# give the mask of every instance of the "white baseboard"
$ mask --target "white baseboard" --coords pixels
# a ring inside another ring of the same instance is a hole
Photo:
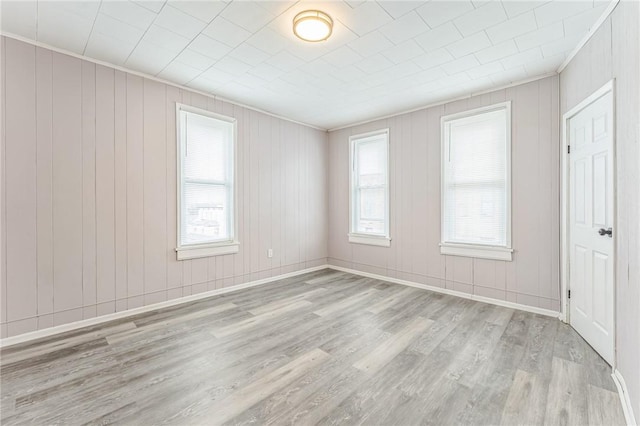
[[[318,266],[245,283],[225,288],[205,292],[144,306],[110,314],[35,331],[1,339],[0,340],[0,348],[3,348],[54,335],[87,327],[152,311],[159,309],[183,304],[215,296],[265,284],[275,281],[308,273],[328,268],[327,264]]]
[[[621,401],[622,407],[626,422],[628,426],[637,426],[638,424],[635,419],[630,397],[623,377],[620,372],[616,369],[613,370],[612,377],[618,390],[619,396]]]
[[[450,295],[463,298],[486,303],[548,316],[560,319],[561,313],[551,310],[529,306],[512,302],[492,298],[470,294],[454,290],[447,289],[414,282],[391,277],[361,271],[332,265],[328,265],[329,269],[350,273],[361,276],[413,287]]]

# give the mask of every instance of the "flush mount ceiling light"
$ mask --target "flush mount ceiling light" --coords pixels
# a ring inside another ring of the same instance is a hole
[[[312,42],[318,42],[328,39],[332,32],[333,22],[330,16],[321,11],[315,10],[307,10],[297,14],[293,20],[293,31],[296,36],[305,41]]]

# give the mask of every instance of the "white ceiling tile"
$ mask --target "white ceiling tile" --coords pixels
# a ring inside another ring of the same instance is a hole
[[[100,1],[82,1],[75,0],[71,1],[60,1],[55,4],[59,7],[71,13],[79,16],[83,18],[91,20],[95,19],[99,9],[100,5]]]
[[[389,60],[381,54],[377,54],[361,60],[353,64],[360,69],[368,74],[372,74],[389,68],[395,65]]]
[[[419,7],[416,11],[431,28],[435,28],[464,14],[475,9],[471,2],[466,0],[462,1],[442,1],[436,0],[434,1],[430,1]]]
[[[137,4],[130,1],[103,1],[101,4],[100,12],[127,23],[138,28],[145,30],[149,27],[156,17],[157,14]]]
[[[607,3],[573,16],[569,17],[564,20],[564,29],[566,35],[575,34],[579,33],[584,34],[588,32],[594,25],[598,19],[603,13],[607,6]]]
[[[364,57],[370,56],[395,45],[391,42],[378,31],[374,31],[357,39],[347,45]]]
[[[248,72],[249,73],[258,77],[266,81],[272,81],[284,75],[284,71],[281,70],[270,65],[265,63],[262,63],[250,69]]]
[[[480,63],[484,64],[495,61],[514,54],[518,53],[518,48],[513,40],[509,40],[495,45],[474,53],[476,57]]]
[[[126,60],[138,42],[127,42],[109,37],[94,31],[92,33],[85,49],[84,55],[99,60],[120,66],[124,64]]]
[[[217,17],[201,32],[206,35],[231,47],[236,47],[250,37],[251,33],[239,26],[229,21],[222,17]]]
[[[144,31],[138,28],[104,14],[100,13],[97,17],[94,24],[92,33],[98,33],[113,39],[128,43],[134,43],[134,46],[142,37]]]
[[[413,59],[413,62],[420,66],[422,69],[426,70],[443,64],[454,60],[453,56],[444,48],[441,48],[419,56]]]
[[[534,9],[534,11],[539,27],[543,27],[562,20],[569,17],[577,15],[582,12],[591,8],[593,4],[592,0],[587,1],[583,0],[577,0],[573,1],[558,1],[545,4]]]
[[[217,59],[221,58],[229,52],[232,48],[215,40],[214,40],[207,36],[201,34],[193,40],[189,46],[189,50],[190,49],[204,55],[212,58]]]
[[[0,2],[0,28],[5,32],[25,37],[34,40],[36,39],[37,17],[37,5],[36,1],[4,1]]]
[[[528,74],[531,76],[543,75],[548,73],[555,72],[562,63],[566,58],[566,55],[563,53],[551,57],[545,58],[539,61],[525,65],[525,68]]]
[[[505,10],[508,16],[512,18],[521,14],[529,11],[544,4],[550,0],[543,1],[539,0],[532,1],[522,0],[503,0],[502,3]]]
[[[339,68],[354,64],[362,59],[362,56],[347,46],[343,46],[323,56],[323,59],[327,62]]]
[[[210,81],[217,85],[228,83],[234,79],[234,74],[221,70],[218,66],[213,66],[202,73],[200,76],[201,77]]]
[[[409,80],[413,80],[417,84],[421,84],[421,85],[425,83],[434,81],[447,76],[446,72],[440,67],[434,67],[429,69],[420,71],[420,72],[408,78]]]
[[[295,41],[288,44],[285,50],[295,56],[301,59],[305,62],[309,62],[317,59],[328,53],[331,50],[327,48],[325,44],[321,43],[312,43],[312,44]]]
[[[558,40],[564,37],[564,32],[562,22],[557,23],[546,27],[544,27],[518,37],[515,40],[520,51],[524,51],[540,45],[548,43],[555,40]]]
[[[513,68],[537,61],[542,59],[542,54],[539,47],[535,47],[535,48],[513,55],[505,58],[501,60],[501,62],[507,70]]]
[[[222,11],[221,16],[249,31],[254,32],[261,28],[274,18],[274,16],[259,6],[259,2],[247,1],[233,1]]]
[[[399,44],[404,41],[417,36],[423,33],[429,29],[425,22],[414,12],[410,12],[400,18],[389,23],[380,28],[379,31],[395,44]]]
[[[347,11],[341,19],[341,22],[349,28],[355,33],[361,36],[392,20],[392,17],[374,1],[370,1],[363,3],[354,9]]]
[[[93,26],[93,20],[85,18],[79,15],[70,12],[62,8],[56,7],[56,3],[52,2],[48,3],[38,3],[38,20],[37,37],[38,41],[54,46],[62,46],[66,49],[79,54],[83,53]],[[64,21],[64,25],[59,24]]]
[[[467,56],[463,57],[447,63],[442,65],[442,67],[449,75],[453,75],[467,70],[480,65],[476,58],[472,54]]]
[[[402,43],[401,44],[385,50],[382,53],[386,58],[397,64],[410,60],[425,53],[424,51],[414,40],[410,39]]]
[[[303,65],[299,69],[300,71],[312,75],[316,77],[320,77],[324,75],[330,74],[338,70],[337,67],[325,61],[325,60],[321,58]]]
[[[270,57],[268,54],[250,45],[245,43],[240,45],[228,54],[229,56],[239,60],[250,65],[255,66],[263,62]]]
[[[209,23],[225,8],[226,3],[218,0],[199,1],[187,0],[169,0],[167,4],[176,8],[202,21]]]
[[[545,44],[540,47],[545,58],[551,57],[555,56],[559,54],[567,54],[571,52],[579,43],[583,39],[583,34],[572,34],[562,39]]]
[[[533,31],[537,29],[536,19],[533,12],[530,12],[521,14],[517,17],[501,23],[492,27],[486,29],[486,32],[493,44],[495,44],[515,38],[517,36]]]
[[[331,73],[335,77],[346,83],[361,81],[365,79],[369,74],[356,66],[351,65],[346,67],[341,68]]]
[[[499,62],[495,62],[487,64],[478,66],[467,70],[466,72],[473,80],[477,79],[500,72],[504,71],[503,65]]]
[[[520,81],[530,76],[527,72],[524,66],[521,65],[490,76],[495,86],[499,86],[509,84]]]
[[[212,66],[217,60],[187,48],[178,55],[175,60],[200,70],[205,70]]]
[[[387,0],[379,1],[378,0],[378,4],[383,8],[395,19],[396,19],[415,9],[423,4],[423,1]]]
[[[159,13],[166,2],[165,0],[134,0],[134,4],[135,3],[155,13]]]
[[[202,71],[185,64],[181,63],[177,61],[173,61],[162,70],[158,75],[158,77],[180,84],[185,84],[192,80],[196,77],[202,73]]]
[[[488,28],[506,20],[507,18],[506,14],[500,2],[491,2],[481,7],[458,18],[453,21],[456,26],[463,35],[466,36]]]
[[[273,16],[277,16],[283,13],[297,2],[299,0],[274,0],[276,1],[268,0],[259,0],[257,3],[261,8],[265,10]]]
[[[153,24],[147,31],[142,39],[179,54],[190,42],[190,39],[181,36],[171,31],[159,26]]]
[[[480,32],[450,44],[446,48],[454,57],[459,58],[483,49],[492,45],[485,32]]]
[[[155,20],[154,24],[165,28],[185,37],[192,38],[201,32],[207,24],[176,8],[166,4]]]
[[[272,55],[276,54],[285,48],[289,43],[289,41],[271,28],[266,27],[256,33],[247,40],[247,43],[257,48]]]
[[[266,62],[271,65],[286,72],[292,71],[300,66],[304,63],[302,60],[286,51],[282,51],[268,59]]]
[[[251,69],[251,65],[245,63],[229,56],[227,56],[215,63],[213,67],[224,72],[235,76],[236,75],[245,73]]]
[[[462,37],[459,32],[453,24],[450,22],[431,30],[415,38],[416,42],[427,52],[429,52],[440,48],[462,39]]]
[[[144,40],[139,43],[126,61],[125,65],[149,74],[155,75],[167,66],[175,57],[176,53]]]
[[[214,93],[221,84],[210,80],[202,76],[199,76],[187,83],[187,86],[196,90],[207,93]]]

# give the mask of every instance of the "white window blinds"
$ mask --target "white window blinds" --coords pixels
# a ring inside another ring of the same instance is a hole
[[[371,236],[388,237],[389,202],[388,197],[388,130],[351,137],[351,153],[352,165],[351,188],[351,233]]]
[[[442,242],[457,244],[510,248],[510,163],[509,106],[505,104],[487,111],[461,117],[443,117],[443,164],[443,168]]]
[[[179,213],[180,219],[179,246],[188,246],[225,242],[234,240],[233,209],[234,205],[233,158],[234,125],[232,121],[212,117],[184,109],[179,109],[179,116],[180,188]]]

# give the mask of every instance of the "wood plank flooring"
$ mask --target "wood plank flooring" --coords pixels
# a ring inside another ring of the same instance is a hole
[[[624,425],[624,417],[608,365],[569,327],[552,318],[328,270],[318,272],[144,314],[3,349],[1,353],[0,423],[4,425],[29,424],[127,424],[136,425],[229,424],[302,425],[365,424],[369,425],[474,424]]]

